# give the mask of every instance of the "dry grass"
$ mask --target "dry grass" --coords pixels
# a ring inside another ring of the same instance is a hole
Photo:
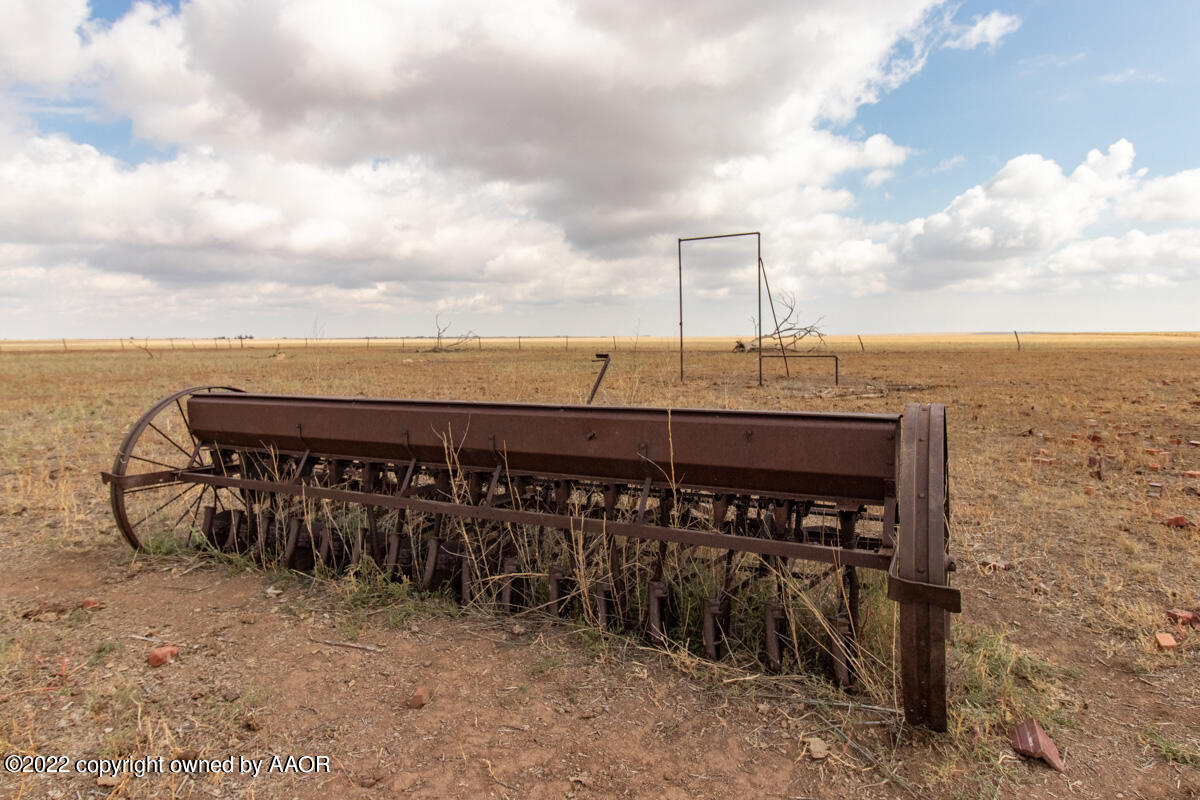
[[[686,384],[678,383],[678,357],[670,340],[593,340],[529,343],[482,341],[484,349],[432,354],[373,340],[370,345],[256,341],[244,350],[152,345],[153,357],[138,349],[94,349],[0,346],[0,385],[18,389],[0,394],[0,557],[13,563],[51,553],[107,548],[117,537],[96,474],[108,466],[123,430],[157,398],[187,385],[229,385],[269,392],[582,403],[595,377],[592,351],[611,350],[614,358],[597,404],[899,412],[907,401],[948,403],[954,550],[966,606],[951,649],[952,735],[931,740],[911,777],[944,794],[955,794],[969,774],[980,796],[1030,777],[1008,754],[1004,731],[1026,714],[1035,714],[1059,741],[1092,742],[1090,727],[1154,754],[1164,769],[1194,770],[1197,713],[1185,703],[1170,717],[1139,694],[1123,689],[1111,716],[1099,711],[1117,684],[1175,687],[1200,661],[1200,634],[1189,637],[1170,655],[1154,650],[1153,633],[1168,629],[1164,609],[1200,607],[1200,527],[1170,528],[1163,520],[1180,514],[1200,523],[1200,481],[1184,474],[1200,468],[1200,419],[1200,335],[1024,336],[1019,354],[1010,334],[984,337],[864,337],[865,353],[854,337],[830,338],[829,347],[842,356],[842,384],[836,387],[821,361],[796,365],[790,379],[772,362],[766,387],[757,388],[754,357],[729,353],[723,340],[689,343]],[[106,665],[114,665],[129,641],[80,639],[66,615],[56,633],[21,628],[17,607],[2,608],[16,633],[0,634],[0,695],[14,694],[0,709],[5,749],[45,751],[48,742],[96,752],[159,754],[204,747],[250,735],[242,719],[254,705],[240,700],[180,740],[128,680],[97,682]],[[369,573],[305,589],[342,599],[346,639],[377,623],[404,629],[425,614],[446,612]],[[889,603],[868,597],[869,699],[891,701]],[[680,670],[740,692],[750,664],[709,665],[684,646],[671,652]],[[39,728],[39,696],[77,688],[78,727],[49,734]],[[613,642],[584,629],[577,638],[606,659]],[[71,663],[56,682],[62,653],[74,647]],[[817,654],[796,654],[795,661],[817,661]],[[544,675],[557,671],[549,655]]]

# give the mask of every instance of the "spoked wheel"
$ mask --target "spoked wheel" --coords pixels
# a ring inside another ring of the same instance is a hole
[[[119,529],[134,549],[143,549],[158,541],[170,546],[187,546],[197,540],[203,507],[211,505],[218,511],[245,508],[241,495],[229,490],[177,480],[170,472],[187,469],[212,469],[219,474],[229,470],[228,453],[223,463],[214,464],[214,452],[201,446],[191,434],[186,408],[186,400],[193,395],[215,392],[238,392],[242,390],[229,387],[208,386],[190,388],[163,398],[132,426],[121,443],[109,478],[112,510]]]

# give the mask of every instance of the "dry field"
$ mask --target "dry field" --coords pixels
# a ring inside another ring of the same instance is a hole
[[[1164,615],[1169,608],[1200,609],[1200,482],[1200,445],[1200,350],[1200,335],[1022,336],[1022,352],[1008,336],[876,337],[830,339],[841,360],[842,385],[835,387],[827,361],[806,361],[790,379],[771,361],[765,388],[756,386],[754,357],[727,352],[732,340],[690,341],[684,385],[669,340],[546,340],[517,349],[513,340],[490,340],[453,353],[417,352],[432,342],[260,342],[204,348],[204,340],[85,347],[85,342],[0,343],[0,753],[95,759],[128,757],[268,759],[261,774],[132,775],[0,774],[0,795],[25,798],[126,797],[575,797],[858,797],[1193,797],[1200,794],[1200,630],[1185,638]],[[768,678],[734,664],[715,666],[568,623],[496,617],[364,577],[317,579],[189,553],[130,554],[111,521],[98,473],[109,466],[124,429],[159,397],[188,385],[233,385],[254,391],[581,403],[592,385],[595,349],[615,355],[597,404],[897,412],[913,400],[948,404],[953,544],[964,601],[950,647],[951,731],[940,735],[902,727],[895,714],[845,705],[894,706],[894,695],[842,696],[817,675]],[[1030,714],[1038,717],[1065,756],[1065,774],[1013,755],[1006,732]],[[268,773],[270,756],[328,756],[329,773]],[[152,638],[181,646],[179,660],[155,670],[146,664]],[[1174,630],[1183,640],[1173,653],[1155,649],[1155,633]],[[414,711],[404,701],[421,684],[434,692],[430,704]]]

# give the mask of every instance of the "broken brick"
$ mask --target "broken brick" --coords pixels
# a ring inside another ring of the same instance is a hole
[[[430,689],[426,686],[422,685],[415,690],[406,702],[406,706],[411,709],[419,709],[428,703],[431,698],[431,694]]]
[[[1182,609],[1175,608],[1166,611],[1167,618],[1174,622],[1183,625],[1191,625],[1200,620],[1200,616],[1194,612]]]
[[[1184,476],[1188,478],[1195,478],[1200,479],[1200,470],[1188,470],[1190,471],[1185,471]]]
[[[1012,730],[1010,736],[1012,746],[1019,754],[1041,759],[1058,771],[1063,772],[1065,768],[1056,746],[1037,721],[1031,717]]]
[[[160,667],[172,661],[180,652],[178,647],[173,645],[167,645],[159,647],[153,648],[148,655],[147,660],[151,667]]]
[[[1171,633],[1163,632],[1158,632],[1155,636],[1155,640],[1157,648],[1165,651],[1177,649],[1178,644],[1175,638]]]
[[[1158,463],[1148,463],[1148,470],[1156,472],[1161,471],[1162,465]]]
[[[1181,528],[1190,527],[1194,524],[1185,516],[1179,515],[1165,519],[1164,522],[1167,526]]]

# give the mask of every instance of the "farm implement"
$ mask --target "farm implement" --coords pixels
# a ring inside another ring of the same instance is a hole
[[[878,570],[898,608],[895,642],[906,719],[940,730],[946,727],[945,650],[949,612],[959,611],[960,596],[948,582],[946,448],[944,406],[912,404],[900,415],[625,408],[285,396],[244,393],[219,386],[187,389],[162,399],[129,429],[107,474],[116,524],[134,549],[169,543],[241,554],[296,570],[374,570],[428,590],[452,591],[463,600],[515,612],[530,609],[581,617],[601,630],[638,630],[655,643],[714,659],[752,656],[772,671],[819,661],[845,686],[863,677],[869,656],[862,637],[871,609],[862,602],[862,570]]]

